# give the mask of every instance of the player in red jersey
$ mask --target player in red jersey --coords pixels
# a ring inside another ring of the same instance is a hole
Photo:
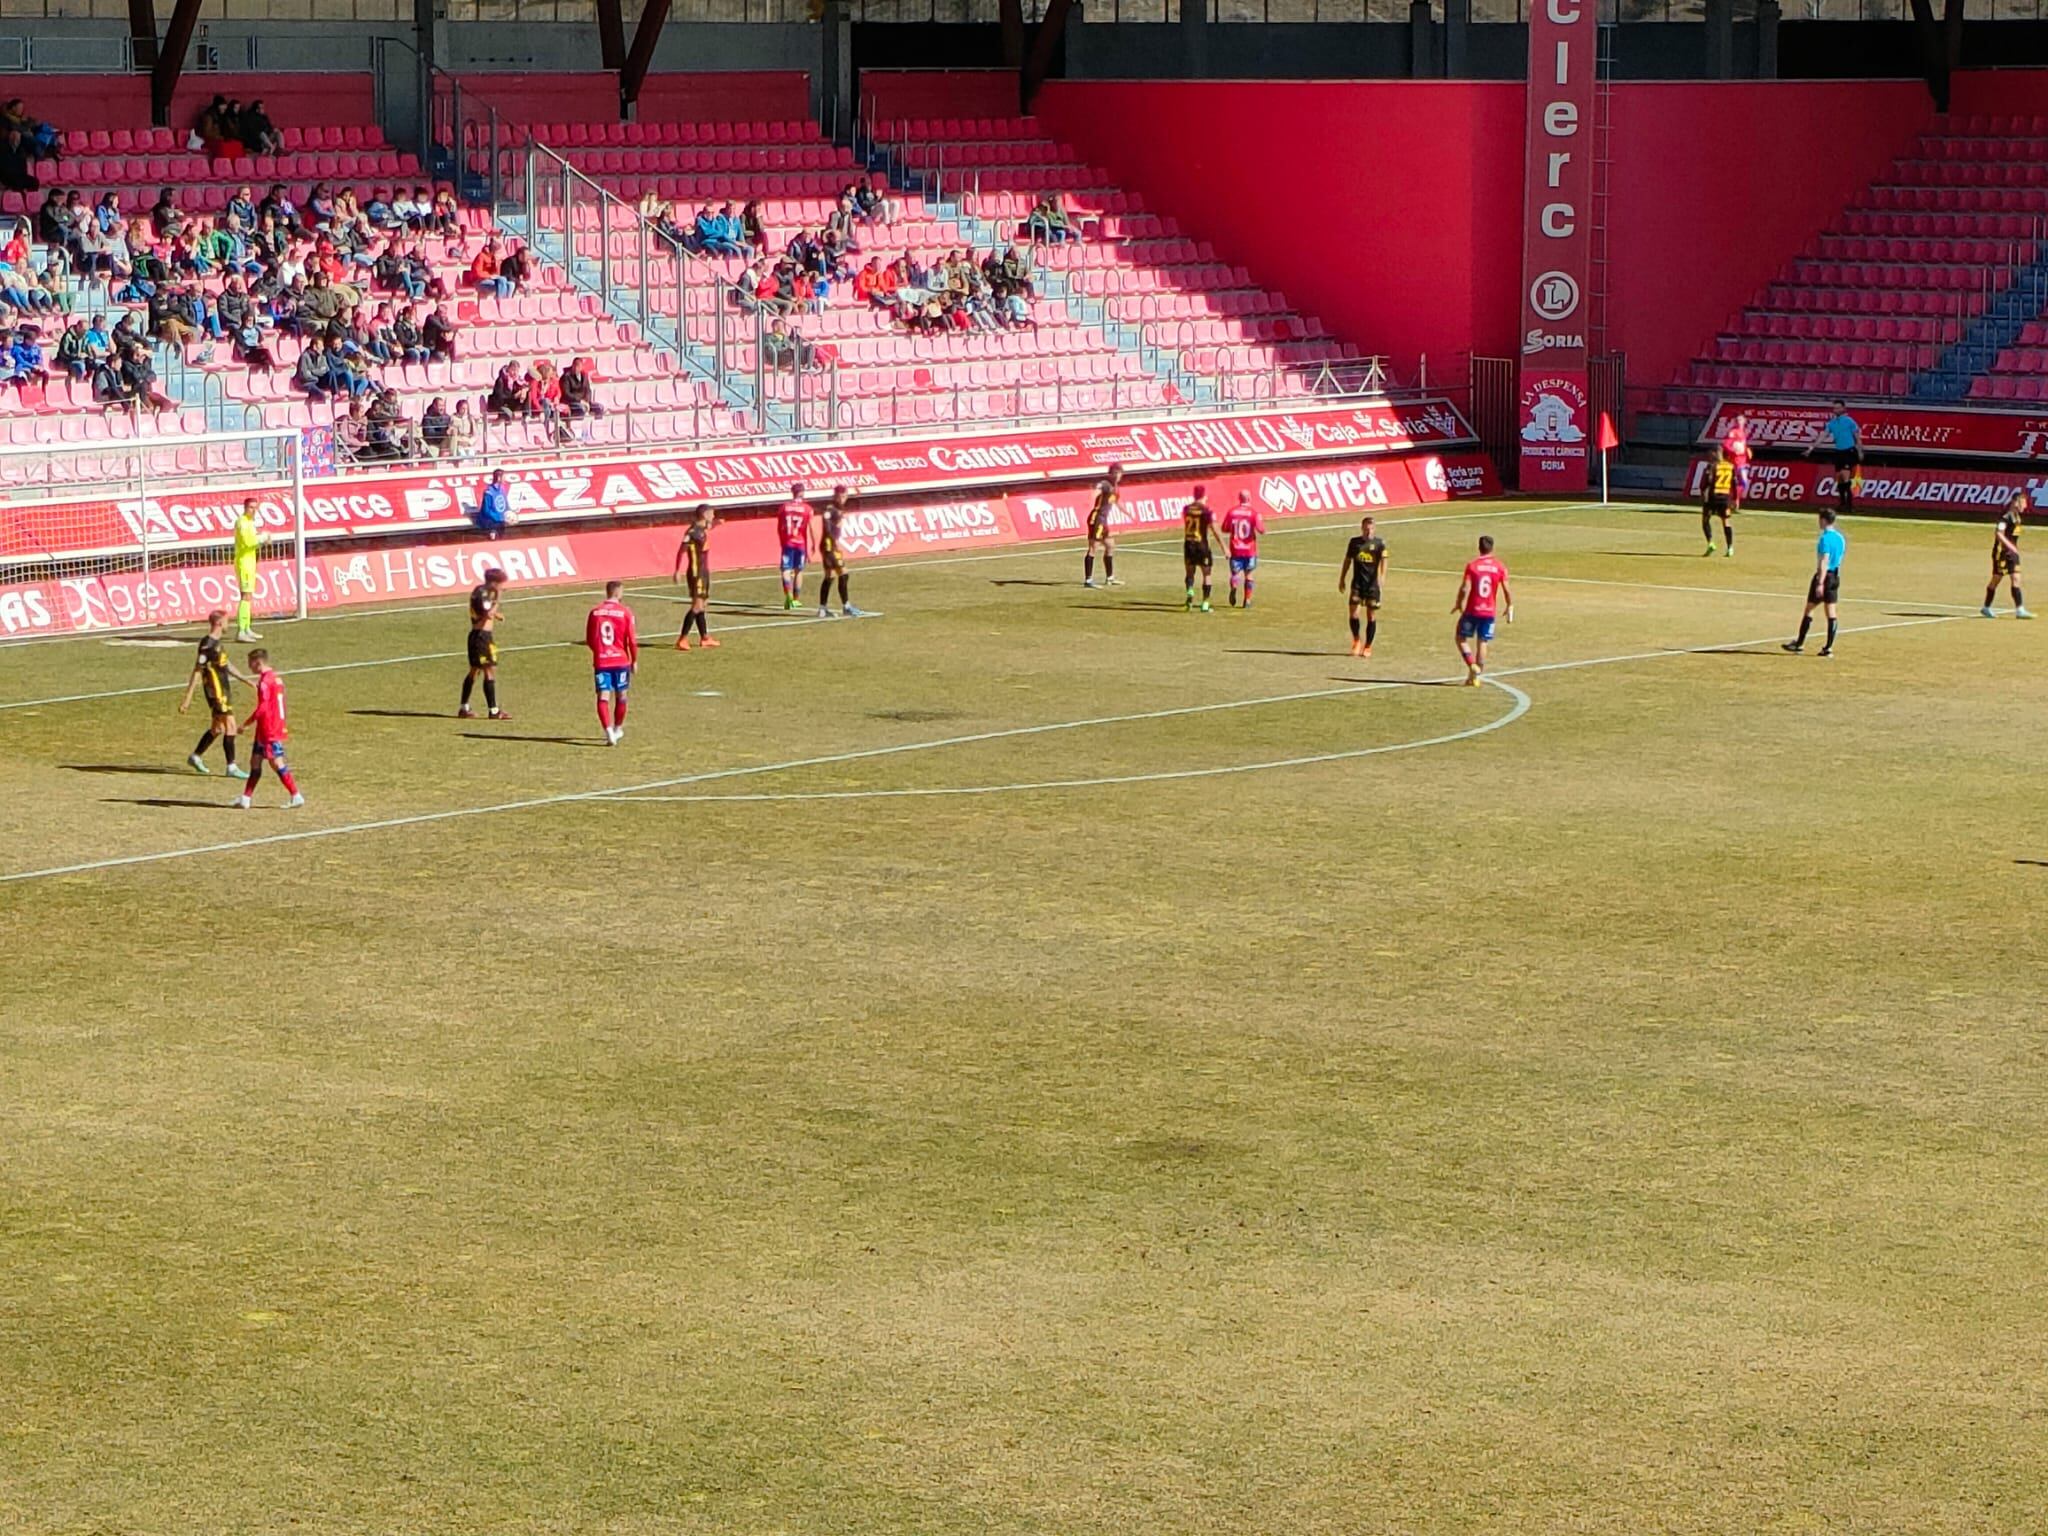
[[[621,600],[622,582],[615,580],[606,583],[605,599],[588,612],[585,643],[592,655],[596,693],[596,713],[608,745],[616,746],[622,739],[632,672],[637,662],[637,633],[633,613]]]
[[[1730,499],[1730,512],[1738,512],[1750,486],[1752,454],[1746,415],[1737,414],[1724,436],[1721,446],[1727,460],[1734,468],[1733,484]]]
[[[781,547],[780,566],[785,610],[793,610],[799,604],[802,574],[811,545],[812,510],[804,498],[805,487],[800,482],[791,485],[791,499],[783,504],[778,513],[778,527]]]
[[[280,674],[270,667],[266,650],[256,649],[247,654],[248,669],[255,679],[255,706],[241,729],[253,739],[249,776],[234,806],[247,810],[267,764],[272,769],[289,795],[288,807],[304,806],[304,798],[287,763],[284,748],[288,737],[284,685]]]
[[[1248,610],[1252,602],[1257,555],[1258,539],[1264,530],[1263,515],[1252,503],[1249,491],[1240,491],[1235,505],[1224,514],[1220,524],[1227,541],[1229,561],[1230,606],[1238,606],[1241,586],[1243,607]]]
[[[1494,541],[1491,536],[1482,536],[1478,542],[1478,556],[1466,566],[1453,612],[1458,615],[1456,634],[1458,651],[1467,668],[1466,686],[1478,686],[1486,664],[1487,644],[1492,640],[1497,617],[1504,611],[1509,624],[1513,619],[1513,606],[1506,567],[1493,556]]]

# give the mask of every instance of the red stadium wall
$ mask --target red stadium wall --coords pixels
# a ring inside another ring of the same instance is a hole
[[[927,118],[1005,117],[1016,114],[1019,108],[1018,76],[1014,70],[969,70],[862,70],[859,83],[864,114],[870,112],[881,121]]]
[[[1966,69],[1956,73],[1951,81],[1951,107],[1955,113],[2015,116],[2048,116],[2048,68]]]
[[[788,121],[810,117],[809,76],[803,71],[710,71],[698,73],[650,73],[641,92],[638,115],[641,121]],[[504,119],[519,122],[616,122],[618,118],[618,76],[605,72],[513,73],[469,73],[460,77],[463,87],[496,108]]]
[[[1506,351],[1512,338],[1520,252],[1521,84],[1458,82],[1053,82],[1043,87],[1035,107],[1048,130],[1215,246],[1219,254],[1326,322],[1338,335],[1392,356],[1405,376],[1425,353],[1447,373],[1461,350]]]
[[[1505,354],[1515,350],[1524,87],[1506,82],[1054,82],[1043,88],[1037,110],[1049,130],[1252,273],[1365,349],[1389,353],[1405,377],[1424,353],[1447,375],[1465,351]],[[1931,119],[1924,85],[1887,81],[1629,84],[1615,88],[1611,329],[1637,383],[1662,383],[1817,230],[1841,211]]]
[[[374,85],[370,74],[209,73],[184,75],[174,95],[170,124],[180,130],[189,129],[216,93],[244,101],[262,99],[270,116],[280,127],[369,124],[374,121]],[[20,95],[29,114],[66,129],[150,127],[150,88],[148,76],[129,74],[97,75],[45,74],[17,77],[0,91],[0,99]]]
[[[1631,383],[1661,386],[1817,232],[1853,201],[1933,119],[1925,84],[1916,81],[1632,83],[1615,88],[1610,251],[1610,335],[1627,351]]]

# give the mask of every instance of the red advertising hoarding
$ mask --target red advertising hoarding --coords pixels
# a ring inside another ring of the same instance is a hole
[[[2006,459],[2036,464],[2048,461],[2048,407],[2030,411],[1910,404],[1857,404],[1849,405],[1848,412],[1861,426],[1866,452],[1881,455]],[[1803,450],[1818,437],[1820,426],[1834,414],[1831,402],[1730,398],[1719,399],[1699,440],[1703,445],[1720,441],[1738,415],[1746,419],[1751,448],[1759,452]]]
[[[1581,493],[1588,488],[1593,436],[1589,384],[1587,332],[1590,320],[1593,140],[1597,19],[1591,0],[1536,0],[1529,21],[1519,388],[1519,489],[1538,495]]]
[[[1469,425],[1446,398],[1408,402],[1370,401],[1199,418],[1109,423],[931,438],[553,460],[528,467],[506,465],[514,518],[534,523],[642,514],[707,501],[722,506],[778,504],[797,481],[818,492],[846,484],[860,497],[926,491],[987,492],[1027,481],[1094,478],[1107,463],[1122,462],[1133,474],[1214,465],[1453,448],[1476,443]],[[82,499],[0,508],[0,559],[117,552],[147,539],[153,547],[225,541],[250,486],[231,485],[150,497]],[[308,536],[324,539],[415,532],[461,526],[473,511],[486,477],[481,471],[425,470],[351,474],[306,485]],[[266,532],[287,538],[293,530],[288,491],[273,483],[255,487]]]
[[[674,526],[569,526],[530,536],[425,545],[395,541],[345,553],[311,551],[306,562],[306,602],[311,610],[466,593],[490,564],[504,568],[515,588],[668,577],[674,566],[678,534]],[[1452,454],[1280,464],[1208,477],[1210,500],[1223,508],[1243,489],[1274,519],[1334,514],[1497,493],[1488,462],[1477,454]],[[232,609],[237,595],[232,568],[222,563],[0,584],[0,638],[197,622],[215,607]],[[984,548],[1077,535],[1093,489],[1086,482],[1073,486],[1031,486],[942,501],[919,499],[857,507],[846,518],[843,543],[857,559]],[[771,568],[778,545],[772,520],[747,518],[721,524],[712,534],[713,572]],[[1120,526],[1136,533],[1176,523],[1190,486],[1187,478],[1127,481]],[[277,559],[259,566],[259,606],[267,612],[297,606],[295,562]]]
[[[2019,471],[1981,471],[1935,467],[1913,468],[1876,468],[1864,466],[1857,505],[1889,510],[1941,513],[1982,509],[1988,512],[2003,507],[2015,491],[2026,491],[2036,507],[2048,506],[2048,477]],[[1812,507],[1833,506],[1838,479],[1829,461],[1803,458],[1754,462],[1744,504]],[[1687,480],[1688,494],[1696,498],[1703,493],[1708,458],[1693,459]]]

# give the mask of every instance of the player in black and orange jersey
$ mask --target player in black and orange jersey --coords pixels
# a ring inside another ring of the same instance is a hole
[[[177,712],[187,714],[195,691],[203,690],[210,717],[210,727],[203,733],[187,762],[199,774],[209,773],[203,756],[217,738],[222,744],[228,778],[247,778],[246,771],[237,765],[237,724],[231,697],[231,684],[235,679],[253,687],[253,679],[234,669],[224,649],[227,612],[221,608],[209,612],[207,633],[198,641],[196,658]]]
[[[2009,583],[2016,619],[2031,619],[2032,615],[2025,606],[2020,581],[2020,545],[2024,515],[2028,509],[2029,497],[2025,489],[2014,492],[1994,529],[1994,539],[1991,554],[1991,576],[1981,613],[1986,618],[1995,617],[1995,602],[2000,582],[2004,580]]]
[[[1382,601],[1382,582],[1387,559],[1386,543],[1375,532],[1375,519],[1369,514],[1361,519],[1360,532],[1349,540],[1340,570],[1338,590],[1348,594],[1351,656],[1369,658],[1377,627],[1377,613]],[[1366,616],[1361,637],[1361,609]]]
[[[1084,587],[1095,587],[1094,571],[1097,549],[1102,551],[1106,586],[1121,585],[1114,572],[1114,522],[1120,500],[1120,487],[1123,476],[1122,465],[1113,463],[1097,487],[1094,500],[1087,515],[1086,532],[1087,545],[1084,557]]]
[[[472,589],[469,602],[470,624],[467,646],[467,668],[457,719],[474,719],[471,698],[476,683],[481,677],[489,719],[509,721],[510,715],[498,706],[496,679],[497,651],[495,643],[495,626],[501,617],[502,587],[508,578],[503,570],[494,567],[486,570],[484,581]]]
[[[1706,543],[1704,553],[1709,558],[1715,553],[1713,519],[1719,518],[1727,557],[1732,557],[1734,538],[1731,515],[1738,495],[1738,471],[1722,445],[1716,444],[1711,461],[1705,466],[1701,520],[1701,526]]]
[[[1187,610],[1194,611],[1196,604],[1195,590],[1196,572],[1200,572],[1201,591],[1200,612],[1211,613],[1213,566],[1212,536],[1214,531],[1214,516],[1205,499],[1206,485],[1195,485],[1191,498],[1182,509],[1184,547],[1183,552]]]
[[[720,522],[707,503],[695,506],[678,547],[673,579],[686,583],[689,603],[675,649],[690,650],[689,633],[694,624],[704,648],[718,648],[722,643],[708,634],[706,610],[710,588],[709,533]]]
[[[818,513],[817,544],[821,569],[819,618],[833,617],[828,601],[835,581],[843,616],[864,617],[863,611],[850,603],[848,596],[849,583],[841,530],[850,499],[850,488],[842,485],[836,487],[830,500]]]

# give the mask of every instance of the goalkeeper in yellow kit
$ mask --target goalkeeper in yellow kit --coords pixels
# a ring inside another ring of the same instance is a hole
[[[253,497],[245,500],[234,526],[233,551],[235,574],[239,594],[237,641],[246,644],[262,637],[252,629],[252,606],[257,588],[257,560],[262,537],[257,517],[257,502]]]

